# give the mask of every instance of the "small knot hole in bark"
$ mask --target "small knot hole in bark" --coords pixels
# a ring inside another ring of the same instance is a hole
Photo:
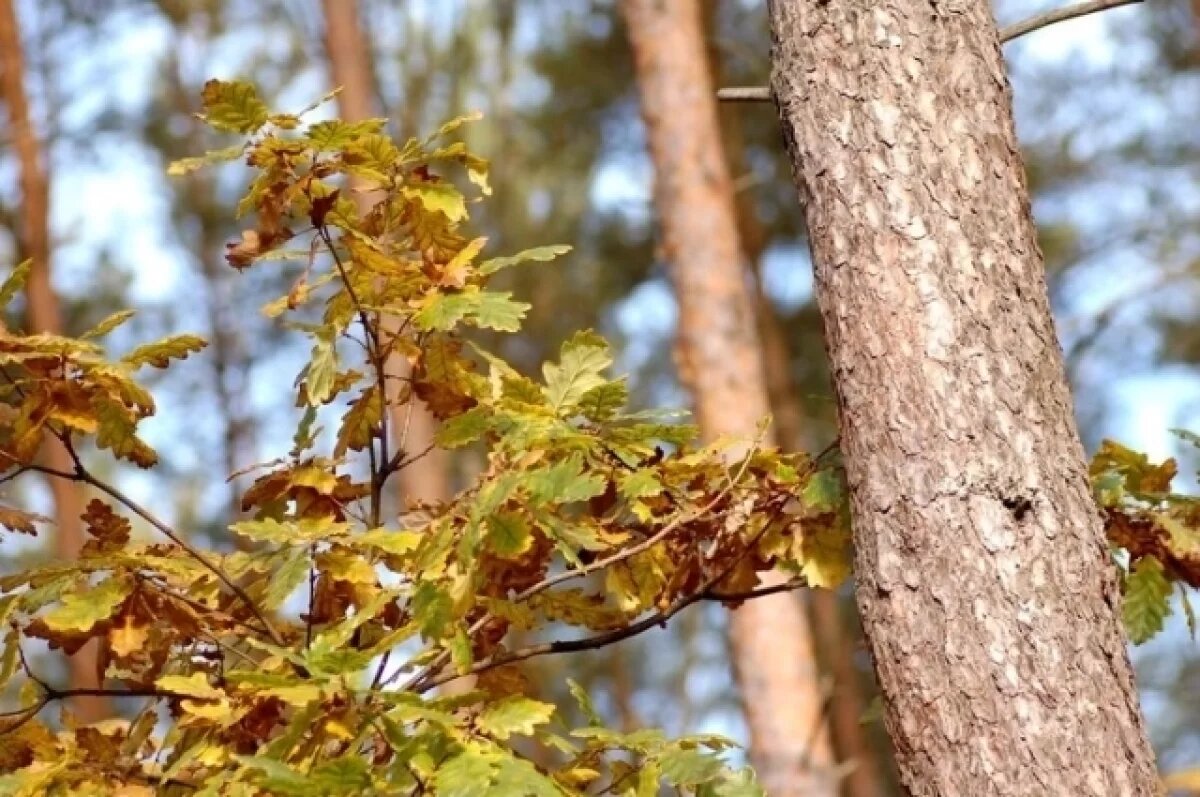
[[[1019,522],[1023,520],[1033,507],[1030,499],[1023,496],[1001,498],[1003,506],[1011,512],[1015,520]]]

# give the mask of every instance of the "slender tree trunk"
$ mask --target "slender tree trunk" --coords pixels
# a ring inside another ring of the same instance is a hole
[[[21,248],[33,263],[27,286],[28,325],[31,332],[63,334],[63,325],[60,305],[51,283],[51,243],[49,227],[49,183],[41,161],[39,142],[31,121],[23,82],[25,72],[20,30],[12,0],[0,0],[0,88],[8,113],[12,142],[18,160],[21,201]],[[54,499],[56,531],[54,546],[57,557],[66,560],[76,558],[84,543],[82,517],[85,494],[80,484],[51,477],[48,481]],[[100,677],[96,642],[92,640],[68,660],[71,688],[97,687]],[[39,456],[46,466],[61,471],[74,471],[74,465],[66,449],[58,439],[47,434]],[[86,725],[109,715],[109,703],[101,697],[84,697],[71,700],[71,707],[77,718]]]
[[[884,697],[885,715],[903,785],[913,795],[1155,795],[1159,790],[1116,611],[1120,595],[1089,484],[1049,305],[995,24],[985,0],[930,3],[870,0],[769,0],[774,43],[772,84],[810,233],[816,285],[834,377],[855,529],[857,596]]]
[[[339,104],[342,117],[350,122],[372,117],[373,81],[369,47],[359,21],[357,0],[322,0],[326,25],[326,50],[334,84],[342,87]],[[399,388],[411,371],[403,357],[391,357],[388,363],[388,374],[398,376],[390,387],[388,403],[393,440],[410,454],[422,452],[433,442],[437,422],[421,401],[413,396],[410,404],[398,402]],[[396,477],[402,501],[444,501],[450,497],[448,461],[444,451],[434,447],[428,454],[397,473]],[[356,194],[361,208],[369,207],[370,199],[366,194]]]
[[[715,100],[703,42],[701,12],[696,0],[623,0],[620,5],[629,30],[651,155],[656,169],[656,194],[666,252],[680,307],[677,354],[681,379],[693,393],[698,421],[706,439],[728,434],[753,436],[758,421],[769,412],[749,286],[737,230],[732,186],[722,150]],[[750,755],[770,797],[837,794],[824,715],[824,702],[807,619],[800,603],[791,595],[784,594],[749,602],[731,615],[731,643],[750,735]]]
[[[820,588],[803,594],[812,628],[812,635],[829,681],[829,722],[837,760],[846,765],[841,791],[847,797],[882,797],[885,787],[876,753],[861,720],[865,710],[859,671],[852,660],[858,635],[847,635],[838,592]],[[755,285],[754,298],[767,392],[776,437],[784,450],[797,451],[811,450],[814,440],[806,439],[805,414],[797,398],[788,343],[777,313],[763,288],[761,267],[769,236],[759,220],[750,192],[735,192],[736,225],[745,259]],[[735,179],[747,172],[745,145],[739,115],[746,107],[737,105],[721,109],[720,122],[726,161]],[[721,55],[713,40],[718,0],[706,0],[704,13],[707,54],[714,83],[721,85]]]

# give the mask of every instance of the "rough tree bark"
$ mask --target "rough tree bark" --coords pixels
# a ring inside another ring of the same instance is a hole
[[[18,161],[21,202],[20,216],[20,244],[25,256],[31,258],[32,264],[26,292],[29,331],[37,333],[63,334],[61,305],[51,283],[51,239],[49,227],[49,182],[41,161],[40,147],[30,116],[24,85],[25,65],[19,25],[12,0],[0,0],[0,89],[8,114],[12,145]],[[55,506],[54,552],[60,559],[75,559],[84,543],[82,518],[85,494],[81,484],[48,476]],[[101,677],[96,643],[92,640],[68,660],[70,687],[75,688],[95,688]],[[102,696],[73,698],[71,707],[78,720],[86,725],[110,715],[109,703]],[[58,439],[47,434],[39,455],[44,465],[60,471],[74,471],[74,465],[69,453]]]
[[[374,95],[370,50],[359,20],[357,0],[322,0],[326,27],[325,46],[334,84],[343,87],[338,99],[342,119],[356,121],[372,117],[372,99]],[[393,439],[398,446],[402,441],[406,452],[413,454],[423,451],[433,443],[436,421],[420,400],[413,396],[410,404],[397,402],[401,386],[411,370],[403,357],[391,357],[388,362],[388,374],[393,377],[388,392],[390,421]],[[402,501],[445,501],[451,494],[447,456],[442,449],[433,448],[428,453],[397,473],[396,477]],[[363,210],[370,206],[370,196],[357,192],[355,196]]]
[[[771,0],[773,87],[811,237],[816,283],[834,375],[855,530],[857,596],[884,697],[885,717],[903,784],[913,795],[1156,795],[1154,759],[1147,744],[1117,613],[1119,594],[1087,476],[1047,297],[995,24],[986,0]]]
[[[738,236],[732,185],[722,149],[716,106],[703,40],[701,12],[697,0],[622,0],[620,7],[628,27],[650,149],[656,172],[656,202],[661,222],[664,250],[680,307],[676,354],[681,379],[693,394],[698,424],[708,440],[726,434],[753,436],[758,422],[769,410],[749,285]],[[750,736],[750,756],[769,795],[775,797],[835,795],[838,790],[824,716],[824,702],[806,614],[794,595],[783,594],[747,603],[731,615],[731,646]]]

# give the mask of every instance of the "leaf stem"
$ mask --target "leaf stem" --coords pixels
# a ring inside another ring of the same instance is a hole
[[[204,553],[186,541],[178,532],[112,485],[95,476],[84,466],[67,433],[56,433],[72,459],[75,469],[74,474],[42,466],[34,466],[35,470],[65,479],[88,484],[103,492],[143,519],[216,576],[255,616],[272,641],[281,647],[285,644],[283,638],[250,595]]]

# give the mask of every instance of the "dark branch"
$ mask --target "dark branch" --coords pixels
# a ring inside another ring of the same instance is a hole
[[[741,593],[719,593],[714,590],[715,586],[733,571],[736,566],[756,545],[771,524],[767,523],[731,563],[706,581],[701,589],[677,599],[665,609],[657,611],[627,626],[576,640],[562,640],[532,645],[509,653],[495,654],[475,663],[466,673],[449,673],[435,677],[423,677],[410,687],[413,691],[422,692],[459,678],[497,668],[509,664],[541,656],[591,650],[607,646],[638,635],[656,626],[664,626],[671,618],[690,605],[705,600],[728,600]],[[744,593],[749,597],[782,591],[783,585]]]
[[[793,591],[807,586],[806,580],[802,578],[795,578],[785,582],[765,587],[737,592],[722,592],[710,591],[701,597],[704,601],[740,602],[783,592]]]
[[[105,493],[151,525],[217,577],[255,616],[275,644],[282,646],[285,641],[249,594],[204,553],[187,542],[179,533],[113,486],[97,478],[87,470],[67,435],[57,434],[74,462],[75,473],[67,473],[36,465],[36,470],[65,479],[86,483]]]

